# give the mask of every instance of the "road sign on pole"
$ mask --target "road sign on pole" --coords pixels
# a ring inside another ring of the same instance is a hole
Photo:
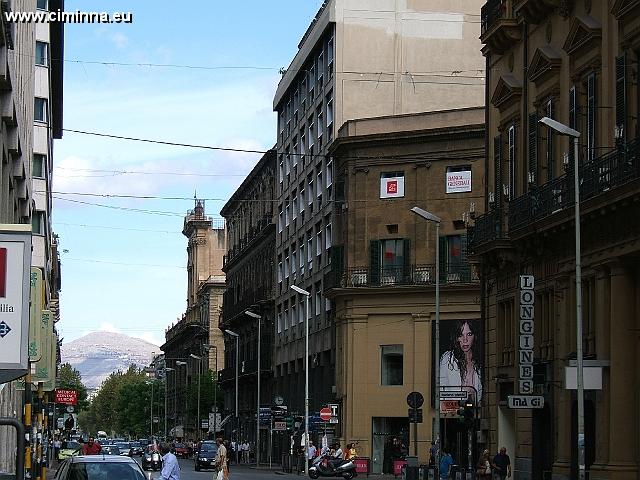
[[[320,409],[319,415],[320,413],[320,418],[325,422],[330,420],[332,416],[332,412],[331,408],[327,407]]]

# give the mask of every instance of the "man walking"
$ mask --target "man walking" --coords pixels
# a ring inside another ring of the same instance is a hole
[[[504,480],[511,477],[511,468],[510,459],[506,452],[506,447],[503,446],[493,460],[492,466],[494,469],[494,471],[499,480]]]
[[[214,462],[218,471],[217,475],[215,476],[214,480],[227,480],[229,475],[228,471],[227,454],[227,450],[221,437],[216,439],[216,443],[218,446],[216,457]]]
[[[176,456],[172,453],[169,444],[163,443],[161,447],[163,465],[161,473],[159,480],[180,480],[180,468]]]
[[[308,462],[310,468],[316,455],[317,451],[317,450],[312,441],[310,439],[309,443],[308,452]]]
[[[440,467],[439,475],[441,480],[445,480],[450,478],[450,473],[451,467],[454,462],[448,448],[442,448],[442,454],[439,467]]]

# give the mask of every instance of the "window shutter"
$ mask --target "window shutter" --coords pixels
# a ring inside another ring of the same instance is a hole
[[[575,84],[569,91],[569,126],[574,129],[578,131],[577,124],[577,113],[576,90]],[[570,141],[569,146],[569,168],[572,168],[574,161],[574,147],[573,149]]]
[[[460,269],[461,277],[461,281],[467,283],[471,281],[471,267],[468,261],[467,256],[467,234],[460,234],[460,243],[461,253],[460,258],[461,262]]]
[[[370,240],[370,285],[380,285],[380,274],[381,266],[380,262],[381,258],[381,245],[379,240]]]
[[[497,208],[501,207],[502,193],[502,138],[501,133],[494,138],[494,180],[495,184],[494,187],[495,203]]]
[[[403,276],[406,281],[410,280],[412,274],[411,269],[411,258],[410,243],[410,239],[403,239],[403,249],[404,269]]]
[[[344,259],[343,255],[344,251],[344,245],[331,245],[330,250],[331,268],[333,277],[335,280],[335,285],[338,286],[340,285],[340,279],[342,278],[344,267]]]
[[[616,58],[616,64],[615,68],[616,82],[616,125],[619,130],[621,130],[621,136],[618,140],[624,143],[626,138],[626,115],[627,117],[626,108],[626,56],[624,54]]]
[[[528,182],[531,186],[536,185],[538,181],[537,174],[538,169],[537,160],[538,125],[538,117],[537,112],[529,114],[528,125],[528,143],[529,171],[530,177]]]
[[[555,176],[555,158],[554,145],[555,133],[552,129],[548,128],[547,133],[547,181],[551,181]],[[550,118],[555,119],[555,103],[552,98],[548,103],[547,110],[547,114]],[[570,146],[572,145],[570,141]]]
[[[514,124],[509,130],[508,166],[509,170],[508,174],[509,180],[509,185],[508,200],[516,199],[517,195],[516,189],[517,181],[517,153],[516,155],[517,135],[516,126]]]
[[[440,272],[439,271],[440,282],[443,283],[446,281],[447,275],[447,261],[446,263],[447,255],[447,239],[445,236],[441,236],[438,238],[439,246],[439,256],[438,260],[439,264]]]
[[[588,156],[587,160],[593,160],[595,157],[595,149],[596,141],[595,137],[596,129],[595,125],[596,119],[596,114],[595,110],[596,104],[596,80],[595,73],[593,73],[588,76],[587,83],[587,138]]]

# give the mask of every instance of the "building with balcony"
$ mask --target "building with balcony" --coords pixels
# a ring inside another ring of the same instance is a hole
[[[218,326],[225,287],[225,277],[222,267],[224,253],[226,249],[226,230],[222,221],[214,226],[214,220],[206,215],[204,200],[195,199],[195,208],[189,211],[185,218],[182,233],[188,238],[187,253],[187,308],[182,317],[165,332],[165,343],[160,347],[164,354],[164,363],[168,370],[165,379],[167,383],[167,411],[169,436],[190,439],[202,438],[205,432],[198,428],[197,415],[189,415],[190,409],[187,404],[187,393],[191,385],[197,382],[199,372],[204,372],[207,368],[213,371],[215,379],[219,370],[224,369],[224,342]],[[208,412],[201,412],[201,419],[208,419]]]
[[[275,253],[275,228],[273,211],[276,163],[276,152],[271,148],[258,162],[221,210],[228,227],[228,249],[224,259],[223,269],[226,274],[227,284],[219,327],[221,332],[231,331],[239,337],[225,334],[225,367],[220,376],[220,384],[224,390],[225,410],[234,418],[225,424],[226,438],[243,439],[256,442],[257,379],[260,374],[260,404],[268,407],[273,403],[272,383],[274,316],[274,298],[273,285],[275,277],[274,257]],[[266,423],[261,431],[260,454],[263,459],[267,458],[269,431]],[[257,319],[247,315],[247,310],[261,316],[260,330]],[[235,410],[236,394],[238,401],[238,422],[235,421]],[[258,344],[260,348],[260,368],[258,373]],[[238,389],[236,393],[236,358],[238,363],[237,377]]]
[[[481,371],[482,346],[479,278],[466,259],[466,223],[470,215],[481,213],[483,192],[482,175],[484,148],[484,111],[480,108],[352,120],[344,124],[330,150],[336,169],[336,195],[331,253],[332,272],[325,277],[325,294],[335,305],[336,351],[336,396],[340,414],[338,435],[344,442],[359,441],[358,453],[372,459],[371,472],[389,473],[385,466],[385,445],[395,435],[413,452],[414,433],[409,434],[406,398],[411,391],[418,391],[424,395],[424,422],[418,426],[419,458],[425,464],[432,436],[433,410],[433,323],[435,316],[435,265],[439,261],[440,279],[442,358],[445,358],[458,324],[466,321],[475,331],[474,351],[477,373]],[[455,458],[466,459],[466,435],[460,440],[460,422],[443,415],[441,425],[443,444],[451,448]],[[440,233],[436,239],[436,226],[411,212],[414,205],[441,217]],[[461,376],[449,383],[446,375],[441,384],[461,390]],[[441,254],[436,258],[436,241]]]
[[[334,307],[324,296],[324,278],[331,270],[331,250],[335,192],[334,163],[328,149],[342,124],[353,119],[449,109],[482,105],[484,85],[478,74],[483,68],[478,37],[481,29],[477,17],[482,2],[476,0],[464,2],[442,1],[429,3],[384,1],[326,0],[299,43],[297,52],[278,85],[273,104],[278,116],[276,207],[277,213],[276,254],[277,276],[276,287],[275,388],[292,412],[304,412],[304,336],[305,300],[290,288],[295,285],[309,292],[311,325],[310,334],[310,408],[312,413],[336,399]]]
[[[611,1],[489,0],[482,9],[482,41],[486,61],[487,155],[485,169],[485,214],[476,218],[474,227],[469,230],[469,252],[473,260],[480,262],[487,345],[485,377],[494,380],[488,384],[483,414],[491,452],[504,445],[510,453],[517,479],[578,478],[577,400],[574,367],[578,341],[582,343],[585,360],[585,463],[591,479],[637,479],[639,474],[640,417],[637,394],[639,388],[640,312],[637,300],[640,296],[640,227],[636,219],[640,215],[639,90],[637,78],[640,53],[640,1]],[[522,383],[519,353],[519,275],[534,275],[535,283],[533,370]],[[582,282],[582,338],[576,339],[576,277],[574,168],[578,168],[580,206]],[[545,115],[580,132],[577,159],[569,140],[538,122]],[[544,397],[543,409],[509,409],[509,397],[525,391]]]

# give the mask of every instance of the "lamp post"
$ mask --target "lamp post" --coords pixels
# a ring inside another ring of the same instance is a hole
[[[543,117],[538,121],[563,136],[567,136],[573,139],[574,165],[574,203],[575,239],[575,263],[576,313],[576,343],[577,371],[577,444],[579,478],[584,480],[585,476],[584,439],[584,390],[582,333],[583,329],[582,308],[581,263],[581,246],[579,180],[578,163],[578,141],[581,134],[576,130],[548,117]]]
[[[440,336],[440,287],[439,254],[439,231],[441,220],[439,217],[418,207],[412,207],[411,211],[425,220],[436,224],[435,258],[435,322],[433,362],[435,397],[435,418],[434,433],[436,448],[436,468],[439,468],[441,448],[440,441],[440,375],[439,366]]]
[[[259,467],[259,456],[260,452],[259,448],[260,440],[260,400],[261,368],[261,316],[248,310],[244,312],[248,316],[257,320],[257,385],[256,408],[257,417],[256,418],[256,467]]]
[[[196,359],[198,362],[198,380],[197,403],[197,423],[196,421],[197,440],[199,440],[201,427],[200,409],[201,395],[201,374],[202,376],[201,367],[201,357],[194,354],[190,354],[190,358]]]
[[[175,371],[175,369],[170,367],[166,367],[164,368],[165,374],[165,398],[164,427],[164,431],[165,441],[166,441],[168,437],[167,415],[168,409],[167,409],[168,387],[168,376],[166,372],[173,371]]]
[[[181,361],[179,360],[175,362],[176,366],[185,366],[185,411],[183,417],[183,441],[186,437],[186,419],[187,413],[186,409],[187,403],[187,394],[186,390],[187,384],[187,375],[188,377],[187,365],[188,365],[186,361]],[[176,386],[176,396],[177,394],[177,384]],[[176,408],[177,406],[177,398],[176,400]],[[177,383],[177,379],[176,377],[176,381]],[[177,422],[177,417],[176,420]]]
[[[308,460],[309,442],[309,328],[308,323],[309,310],[308,306],[309,302],[310,292],[307,291],[295,285],[291,285],[290,288],[299,294],[305,296],[305,476],[308,476],[308,470],[309,464]]]
[[[225,333],[235,338],[236,347],[235,372],[235,415],[236,437],[236,444],[238,439],[239,422],[238,413],[238,377],[239,355],[239,334],[236,333],[230,330],[225,330]]]

